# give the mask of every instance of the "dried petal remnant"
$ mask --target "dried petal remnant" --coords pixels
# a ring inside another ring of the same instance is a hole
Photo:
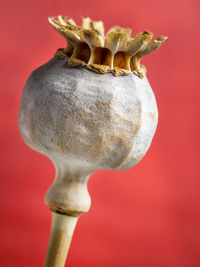
[[[160,36],[153,41],[151,41],[153,34],[150,32],[146,31],[139,33],[132,37],[130,35],[132,30],[119,27],[120,26],[113,26],[104,37],[104,27],[102,21],[93,21],[89,18],[84,18],[82,22],[82,26],[78,26],[72,19],[68,19],[63,16],[58,16],[57,19],[53,18],[49,18],[50,24],[66,39],[68,44],[65,49],[61,48],[57,50],[55,56],[64,56],[68,61],[69,65],[74,67],[79,66],[85,66],[89,69],[96,71],[98,73],[102,73],[112,72],[115,76],[126,75],[132,72],[136,74],[141,78],[143,78],[147,69],[140,65],[141,58],[159,47],[168,38],[164,36]]]

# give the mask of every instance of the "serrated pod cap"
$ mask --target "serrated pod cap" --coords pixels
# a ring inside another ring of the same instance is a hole
[[[85,66],[90,69],[102,74],[108,72],[112,72],[115,76],[126,75],[132,72],[136,74],[141,78],[144,77],[146,69],[144,66],[140,65],[141,58],[159,47],[168,37],[160,36],[153,41],[151,41],[153,34],[148,31],[136,34],[135,36],[131,37],[131,30],[126,28],[122,28],[118,26],[113,26],[104,36],[104,26],[102,21],[93,21],[89,18],[84,18],[82,22],[82,26],[77,26],[73,19],[68,19],[63,16],[59,16],[56,18],[50,17],[49,20],[50,24],[67,40],[68,44],[65,49],[61,48],[57,50],[55,56],[63,56],[67,58],[69,65],[74,67],[79,66]]]

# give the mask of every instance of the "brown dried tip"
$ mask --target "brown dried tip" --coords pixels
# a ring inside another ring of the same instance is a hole
[[[159,47],[168,37],[160,36],[155,40],[151,42],[153,34],[149,31],[145,31],[137,34],[133,37],[130,36],[132,30],[113,25],[104,37],[104,26],[102,21],[93,21],[89,18],[84,18],[82,21],[82,26],[78,26],[72,19],[67,19],[63,16],[58,16],[57,19],[51,17],[48,19],[50,23],[58,32],[64,36],[68,43],[67,47],[58,49],[55,56],[59,56],[66,57],[68,61],[68,64],[74,67],[79,66],[85,66],[89,69],[93,70],[98,73],[102,73],[112,72],[115,76],[126,75],[133,72],[141,78],[145,76],[146,68],[140,64],[141,58]]]

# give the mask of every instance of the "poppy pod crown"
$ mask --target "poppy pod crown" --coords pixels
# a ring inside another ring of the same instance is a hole
[[[104,36],[104,26],[102,21],[93,21],[89,18],[83,18],[81,26],[76,25],[73,19],[68,19],[63,16],[59,16],[56,18],[50,17],[49,20],[50,24],[66,39],[68,44],[66,48],[59,48],[54,56],[59,56],[66,57],[69,65],[74,67],[79,66],[84,66],[99,73],[104,73],[111,72],[116,76],[124,75],[133,72],[141,78],[145,76],[146,69],[140,62],[141,58],[159,47],[168,37],[160,36],[153,41],[151,41],[153,34],[148,31],[141,32],[132,37],[131,36],[131,30],[127,28],[123,28],[116,26],[111,27],[108,32]]]

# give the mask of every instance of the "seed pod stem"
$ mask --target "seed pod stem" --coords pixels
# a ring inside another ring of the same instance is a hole
[[[56,176],[54,181],[47,192],[45,199],[46,204],[49,206],[52,212],[52,220],[51,231],[48,248],[45,261],[44,267],[64,267],[73,233],[78,219],[81,214],[88,211],[90,206],[90,198],[89,194],[87,190],[87,184],[88,174],[92,171],[77,166],[69,165],[60,157],[60,158],[53,161],[55,165],[56,169]]]
[[[51,231],[48,248],[46,257],[44,267],[64,267],[67,256],[69,249],[72,237],[78,218],[78,217],[69,216],[57,213],[52,212],[52,220]]]

